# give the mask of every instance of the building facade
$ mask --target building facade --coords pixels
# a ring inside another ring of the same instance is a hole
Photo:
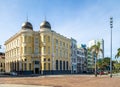
[[[93,56],[92,52],[89,50],[87,50],[87,69],[88,73],[93,73],[94,72],[95,62],[95,58]]]
[[[26,22],[22,24],[22,29],[17,33],[6,41],[5,44],[6,49],[5,50],[5,58],[6,56],[5,63],[6,67],[5,65],[6,72],[13,72],[13,71],[24,74],[33,74],[31,73],[38,74],[53,74],[70,73],[71,68],[71,64],[70,60],[71,56],[71,40],[58,33],[54,32],[56,31],[51,30],[51,26],[49,22],[47,21],[43,21],[40,26],[40,30],[38,31],[34,31],[31,23],[27,21],[28,22]]]
[[[77,73],[77,41],[75,39],[71,38],[71,64],[72,70],[71,68],[71,73]]]
[[[87,62],[86,49],[85,49],[81,47],[79,48],[77,48],[77,73],[86,73],[87,69]]]
[[[0,73],[6,72],[5,71],[5,53],[0,52]]]

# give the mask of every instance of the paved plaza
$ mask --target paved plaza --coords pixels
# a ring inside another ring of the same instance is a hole
[[[104,76],[106,75],[102,76],[94,77],[94,75],[54,75],[52,76],[44,76],[28,77],[4,77],[2,78],[1,76],[0,81],[0,87],[9,87],[7,86],[14,87],[120,87],[120,77],[113,76],[115,77],[111,78],[108,75]]]
[[[0,84],[0,87],[54,87],[52,86],[43,86],[31,85],[26,85],[14,84]]]
[[[14,84],[0,84],[0,87],[54,87],[52,86],[43,86],[31,85],[26,85]]]

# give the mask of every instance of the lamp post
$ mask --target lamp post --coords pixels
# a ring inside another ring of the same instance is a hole
[[[110,38],[111,42],[111,46],[109,47],[111,47],[110,54],[111,55],[110,58],[111,56],[110,61],[110,78],[112,78],[112,33],[113,23],[113,19],[114,18],[110,17],[110,25],[111,33],[110,31],[111,35]]]

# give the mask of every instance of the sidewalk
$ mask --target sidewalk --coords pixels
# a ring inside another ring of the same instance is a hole
[[[54,87],[52,86],[43,86],[31,85],[27,85],[15,84],[0,84],[0,87]]]
[[[117,74],[113,74],[113,76],[118,77],[120,77],[120,73],[115,73]]]

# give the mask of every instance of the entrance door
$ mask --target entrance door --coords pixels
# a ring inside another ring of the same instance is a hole
[[[39,68],[35,68],[35,74],[39,74]]]

